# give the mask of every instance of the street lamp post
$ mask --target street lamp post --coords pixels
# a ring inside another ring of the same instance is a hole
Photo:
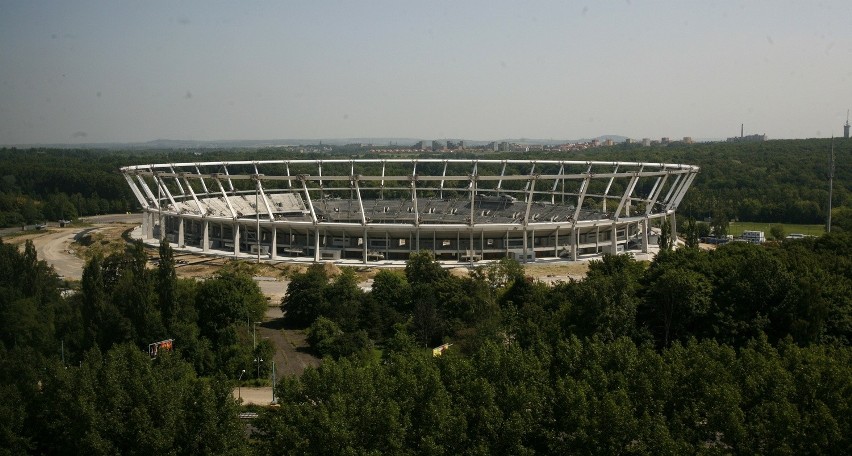
[[[253,348],[255,351],[257,346],[256,341],[256,325],[261,323],[263,322],[259,322],[255,321],[257,322],[252,322],[254,323],[252,327],[253,341]]]
[[[254,360],[257,366],[257,377],[259,380],[259,376],[260,364],[264,361],[262,358],[258,357],[257,356]]]
[[[246,370],[244,369],[242,369],[238,379],[238,398],[240,403],[242,402],[241,397],[241,379],[244,374],[245,374]]]
[[[274,404],[275,402],[275,389],[276,385],[275,364],[274,359],[271,364],[272,366],[271,380],[272,388],[272,402],[270,403]]]

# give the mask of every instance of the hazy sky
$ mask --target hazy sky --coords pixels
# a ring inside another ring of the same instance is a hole
[[[766,133],[771,139],[840,136],[852,98],[852,1],[551,1],[278,1],[0,1],[0,144],[148,141],[154,139],[234,139],[388,137],[495,139],[514,137],[569,139],[613,133],[632,137],[721,138],[738,134],[743,122],[747,133]]]

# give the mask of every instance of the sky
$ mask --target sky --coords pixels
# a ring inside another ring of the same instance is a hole
[[[739,135],[742,123],[747,134],[765,134],[771,139],[840,136],[852,102],[852,1],[714,0],[646,1],[370,1],[18,1],[0,0],[0,145],[150,141],[155,139],[218,140],[303,138],[400,138],[494,140],[506,138],[574,139],[609,134],[638,138],[722,138]]]

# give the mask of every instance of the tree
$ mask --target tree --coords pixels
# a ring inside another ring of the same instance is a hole
[[[86,330],[86,339],[89,344],[97,344],[101,349],[106,350],[115,343],[127,341],[133,333],[130,322],[112,302],[109,294],[112,290],[103,271],[108,265],[98,253],[86,264],[83,273],[81,287],[81,313]],[[117,280],[112,277],[111,282]]]
[[[647,316],[650,320],[654,334],[662,346],[668,346],[672,340],[680,339],[696,332],[692,322],[700,320],[705,316],[709,308],[712,290],[709,280],[699,273],[686,269],[665,268],[662,272],[657,272],[648,287],[644,300],[643,307],[647,309]]]
[[[683,231],[685,239],[685,244],[686,248],[694,249],[698,248],[699,240],[699,233],[695,218],[689,217]]]
[[[328,355],[332,354],[332,349],[337,339],[343,335],[343,332],[338,324],[325,317],[319,316],[307,330],[307,342],[321,355]]]
[[[770,234],[772,238],[777,241],[784,241],[786,233],[785,232],[784,226],[779,224],[775,224],[770,227]]]
[[[343,268],[342,272],[329,284],[324,289],[325,297],[323,301],[324,305],[319,308],[319,315],[325,316],[336,322],[347,332],[355,331],[359,326],[359,318],[361,313],[364,294],[357,282],[357,277],[351,268]]]
[[[841,231],[852,232],[852,207],[837,207],[832,209],[832,232]]]
[[[307,327],[321,314],[322,310],[328,307],[325,290],[328,285],[328,278],[323,265],[316,264],[308,267],[304,273],[297,273],[292,276],[287,291],[281,302],[281,308],[287,320],[298,326]]]
[[[144,454],[186,453],[247,455],[247,447],[230,389],[222,379],[199,379],[188,364],[166,353],[153,360],[133,345],[116,345],[103,356],[98,349],[88,353],[81,365],[67,370],[57,366],[49,369],[42,375],[42,391],[34,411],[34,449],[35,453],[114,454]]]
[[[660,251],[662,252],[670,250],[673,244],[673,241],[671,237],[671,225],[669,220],[666,216],[662,221],[660,234],[658,239],[658,243]]]
[[[786,336],[787,331],[780,322],[788,319],[788,307],[783,305],[791,287],[791,278],[783,263],[767,249],[761,246],[747,243],[731,243],[709,253],[712,270],[713,298],[710,311],[713,316],[712,326],[715,340],[736,346],[740,346],[750,339],[757,337],[762,331],[770,334],[773,339]]]
[[[432,284],[448,276],[448,272],[442,268],[441,264],[436,260],[432,252],[425,250],[412,253],[408,261],[406,262],[405,273],[407,280],[412,286],[423,284]]]
[[[165,239],[161,243],[159,249],[159,262],[157,268],[157,287],[159,306],[163,316],[163,320],[167,328],[171,328],[175,323],[177,311],[177,304],[175,299],[177,279],[173,251]]]
[[[239,323],[258,321],[263,318],[266,307],[266,301],[257,284],[247,275],[225,273],[204,281],[199,287],[196,297],[196,307],[198,311],[198,323],[201,331],[201,335],[211,340],[215,347],[221,342],[228,342],[229,338],[223,338],[228,332],[233,331],[232,325]]]
[[[485,266],[479,266],[471,271],[471,277],[485,281],[494,294],[500,289],[511,285],[513,282],[524,279],[524,267],[516,260],[509,258],[502,258],[496,262],[492,262]]]
[[[411,312],[411,293],[409,284],[405,276],[395,271],[382,269],[374,277],[371,292],[372,297],[382,306],[391,308],[402,314],[406,314]]]
[[[405,322],[412,314],[412,302],[411,289],[404,275],[396,271],[382,269],[374,276],[372,289],[365,298],[361,316],[362,326],[366,328],[372,338],[377,339],[393,335],[393,325]]]
[[[590,262],[587,276],[585,280],[568,284],[564,289],[567,301],[571,303],[570,310],[562,324],[564,333],[590,337],[595,336],[608,341],[623,336],[633,336],[635,332],[637,308],[640,302],[637,295],[640,287],[639,281],[644,267],[628,255],[604,255],[603,260]]]
[[[717,208],[713,212],[713,216],[711,220],[711,229],[714,237],[719,238],[723,238],[727,236],[729,227],[729,220],[724,210]]]

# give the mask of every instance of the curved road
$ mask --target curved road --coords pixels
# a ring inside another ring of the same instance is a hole
[[[71,280],[81,280],[83,269],[85,265],[84,261],[68,249],[76,236],[88,231],[97,231],[101,225],[120,223],[136,223],[141,221],[141,214],[110,214],[99,216],[87,217],[79,220],[94,225],[94,227],[81,227],[53,229],[41,236],[37,236],[32,239],[37,251],[39,259],[43,260],[54,267],[57,274]]]
[[[73,229],[50,233],[33,239],[39,259],[43,260],[54,267],[57,274],[71,280],[81,280],[82,276],[82,271],[85,265],[83,260],[72,253],[69,248],[75,237],[78,233],[84,231],[83,229]]]

